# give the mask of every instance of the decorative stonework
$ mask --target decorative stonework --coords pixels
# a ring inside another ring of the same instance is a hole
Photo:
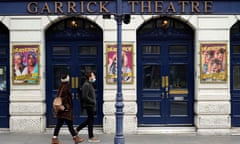
[[[42,116],[11,116],[10,121],[10,131],[15,132],[24,132],[39,133],[44,131],[45,123],[45,118]]]

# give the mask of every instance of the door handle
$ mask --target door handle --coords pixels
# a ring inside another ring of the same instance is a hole
[[[163,100],[165,97],[165,92],[164,94],[165,86],[165,76],[162,76],[162,89],[161,96]]]
[[[168,90],[169,92],[168,88],[169,90],[168,86],[169,86],[168,76],[165,76],[165,86],[166,98],[168,98]]]
[[[75,88],[78,88],[78,83],[79,85],[78,80],[80,78],[76,77],[75,77]]]
[[[71,87],[74,88],[75,88],[75,84],[74,77],[72,77],[71,80]]]
[[[162,76],[162,89],[166,88],[165,87],[165,78],[166,77]]]

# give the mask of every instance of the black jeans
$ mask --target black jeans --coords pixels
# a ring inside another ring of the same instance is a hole
[[[57,124],[54,131],[54,136],[58,136],[60,130],[64,123],[65,121],[67,125],[70,132],[72,136],[76,136],[77,135],[75,131],[74,132],[73,123],[71,120],[63,119],[57,119]]]
[[[94,137],[93,132],[93,128],[94,118],[95,112],[94,108],[90,107],[86,107],[85,109],[86,109],[88,117],[87,116],[87,120],[86,120],[77,127],[77,131],[79,131],[84,128],[84,127],[88,125],[88,134],[89,138],[90,138]]]

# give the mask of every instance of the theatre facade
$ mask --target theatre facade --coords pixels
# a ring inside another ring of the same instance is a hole
[[[128,1],[122,1],[122,11],[116,11],[118,6],[116,1],[66,1],[39,1],[35,2],[1,1],[0,20],[0,131],[43,133],[53,130],[56,123],[56,118],[52,109],[52,103],[60,83],[60,74],[65,73],[70,75],[71,94],[74,105],[74,126],[86,119],[86,112],[82,111],[79,103],[78,90],[84,80],[84,73],[88,71],[95,71],[97,80],[94,84],[97,97],[97,111],[94,124],[94,129],[102,133],[115,133],[116,124],[116,117],[117,73],[117,34],[121,30],[122,38],[122,72],[123,120],[123,132],[127,134],[137,134],[186,133],[204,135],[240,135],[240,10],[238,9],[240,2],[236,1]],[[122,15],[122,25],[121,29],[117,26],[116,17]]]

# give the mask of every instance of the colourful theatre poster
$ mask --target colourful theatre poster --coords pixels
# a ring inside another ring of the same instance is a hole
[[[39,59],[39,45],[13,45],[12,51],[13,49],[13,54],[12,58],[13,58],[12,62],[13,68],[13,84],[38,84],[39,82]]]
[[[226,56],[227,50],[227,44],[225,43],[201,43],[200,46],[201,66],[200,71],[201,69],[200,76],[201,82],[225,82],[227,79],[227,60]]]
[[[133,83],[133,45],[131,44],[123,44],[122,47],[122,83],[124,84],[128,84]],[[107,44],[106,47],[106,52],[107,58],[106,63],[107,61],[106,68],[107,66],[106,73],[107,73],[106,80],[108,84],[113,84],[117,82],[117,45],[115,44]]]

